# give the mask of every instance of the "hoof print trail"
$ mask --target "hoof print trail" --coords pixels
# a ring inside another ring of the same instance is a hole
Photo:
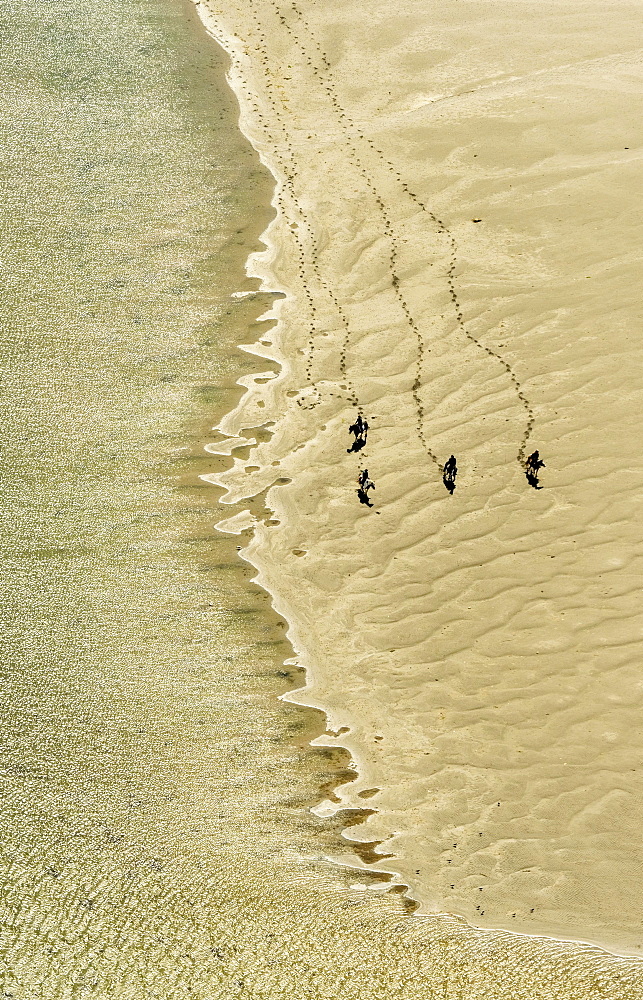
[[[542,489],[539,483],[539,470],[545,466],[545,462],[540,459],[538,450],[536,450],[525,460],[525,474],[529,485],[536,489]]]
[[[359,412],[356,421],[349,428],[349,433],[354,434],[355,440],[347,450],[347,453],[357,452],[364,448],[367,442],[368,423]]]
[[[457,468],[455,456],[452,454],[443,467],[443,483],[448,492],[452,495],[456,487],[455,481],[457,474]]]
[[[525,429],[518,451],[517,460],[525,470],[528,481],[534,488],[539,488],[537,472],[541,466],[530,467],[524,456],[535,421],[533,408],[524,393],[519,379],[511,366],[498,351],[493,350],[472,334],[466,324],[456,285],[457,245],[453,233],[434,211],[404,181],[401,174],[369,137],[352,120],[340,102],[330,73],[331,64],[326,53],[315,36],[303,13],[295,3],[291,3],[291,9],[298,21],[301,30],[316,50],[320,61],[317,65],[291,26],[284,22],[287,31],[296,42],[314,73],[320,79],[349,141],[350,154],[355,166],[359,169],[383,216],[384,228],[392,243],[391,267],[393,288],[411,329],[416,334],[418,342],[418,379],[421,375],[424,350],[423,339],[401,292],[397,270],[397,244],[385,204],[351,141],[356,134],[370,149],[393,175],[404,192],[429,218],[439,233],[443,234],[450,244],[451,257],[446,276],[448,289],[454,310],[457,325],[466,338],[489,357],[502,366],[510,380],[517,398],[527,417]],[[429,446],[422,428],[419,432],[420,440],[430,459],[439,466],[439,461]],[[414,387],[413,393],[422,426],[418,388]],[[280,10],[274,2],[275,11]],[[472,221],[480,222],[477,217]]]
[[[420,443],[428,457],[441,470],[444,486],[450,494],[454,494],[457,471],[455,456],[451,456],[443,467],[430,445],[424,429],[424,410],[420,393],[423,382],[426,348],[423,335],[403,292],[399,273],[400,245],[389,209],[357,148],[356,136],[393,175],[406,196],[421,209],[437,231],[446,238],[450,246],[450,258],[445,277],[457,325],[466,338],[503,369],[527,418],[517,457],[530,486],[539,490],[538,471],[543,465],[537,451],[525,459],[525,454],[535,421],[534,411],[511,364],[498,352],[478,339],[468,328],[456,285],[458,248],[453,234],[442,220],[403,179],[400,173],[375,144],[355,123],[340,102],[332,75],[330,62],[301,9],[294,3],[289,4],[297,26],[275,0],[270,1],[280,24],[300,50],[305,63],[319,82],[321,92],[326,95],[347,141],[348,156],[372,197],[380,214],[383,234],[390,240],[390,277],[392,290],[409,329],[417,341],[416,376],[411,391],[418,417],[417,432]],[[359,407],[357,395],[347,373],[347,355],[351,338],[348,320],[336,293],[321,273],[315,247],[308,264],[314,277],[333,302],[344,330],[344,339],[339,354],[340,373],[348,384],[347,395],[350,402]],[[316,397],[310,406],[319,404],[319,391],[313,380],[313,359],[318,325],[315,319],[309,288],[304,287],[311,317],[306,376]],[[294,170],[294,158],[285,121],[271,82],[267,81],[268,94],[287,145],[290,160]],[[349,429],[355,440],[346,451],[356,453],[365,446],[367,426],[360,416]],[[361,503],[371,506],[368,490],[374,488],[366,472],[360,472],[358,495]],[[303,213],[297,200],[291,175],[287,188],[294,204],[303,217]],[[298,240],[300,253],[300,278],[304,279],[305,260],[303,244]],[[315,242],[311,226],[304,217],[304,223],[313,246]],[[268,63],[264,37],[262,32],[263,59]],[[317,54],[312,52],[306,44],[306,38]]]
[[[363,140],[365,136],[340,103],[335,85],[329,72],[330,64],[326,54],[312,32],[308,22],[299,8],[292,2],[290,8],[297,18],[300,34],[307,38],[317,51],[321,66],[311,55],[302,39],[290,24],[282,22],[286,30],[300,50],[303,57],[321,83],[321,89],[327,96],[347,141],[348,156],[356,170],[360,175],[375,203],[381,216],[383,233],[390,240],[390,277],[393,291],[406,323],[417,342],[416,378],[411,391],[418,417],[418,435],[420,443],[431,462],[441,470],[443,466],[431,447],[424,432],[422,403],[419,393],[422,384],[425,348],[422,334],[402,291],[398,267],[400,253],[399,238],[395,233],[389,209],[357,150],[355,136]],[[272,5],[278,17],[282,17],[280,9],[273,0]],[[348,328],[343,315],[342,317],[348,336]],[[380,151],[379,158],[387,164]]]
[[[340,373],[347,384],[342,387],[348,401],[359,407],[359,400],[356,390],[347,370],[347,358],[351,337],[351,332],[347,316],[334,289],[323,276],[318,261],[318,249],[315,245],[315,238],[313,227],[304,212],[293,181],[299,174],[285,115],[286,110],[279,98],[270,73],[266,34],[259,28],[258,39],[258,49],[265,74],[266,95],[274,113],[276,122],[288,151],[287,156],[279,152],[278,146],[274,146],[274,153],[284,173],[285,181],[285,192],[301,220],[301,234],[291,225],[296,243],[299,260],[299,274],[307,301],[311,321],[305,372],[307,384],[313,388],[313,400],[307,405],[300,403],[304,409],[311,409],[320,404],[322,400],[320,391],[314,380],[313,371],[315,361],[317,337],[321,331],[316,316],[308,269],[333,303],[344,329],[344,334],[339,356]],[[277,5],[272,4],[279,20],[287,32],[292,35],[292,31]],[[285,198],[278,194],[279,205],[285,218],[289,215]],[[261,121],[266,135],[270,138],[270,130],[266,123]],[[310,245],[307,253],[302,235],[308,238]]]
[[[368,469],[363,469],[358,476],[358,488],[356,492],[360,502],[361,503],[369,507],[373,507],[374,506],[369,497],[368,492],[370,490],[375,489],[375,484],[368,478]]]

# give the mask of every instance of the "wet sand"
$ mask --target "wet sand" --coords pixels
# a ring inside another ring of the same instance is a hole
[[[632,210],[638,182],[641,76],[635,44],[639,9],[632,4],[430,4],[258,4],[217,9],[213,0],[199,12],[232,57],[231,82],[240,101],[242,127],[276,178],[276,219],[264,236],[269,248],[249,263],[265,289],[286,293],[265,316],[265,331],[249,349],[272,364],[242,381],[248,392],[220,425],[234,460],[229,472],[212,476],[230,503],[267,492],[271,516],[237,515],[226,527],[246,534],[243,554],[287,621],[297,663],[307,669],[307,686],[291,698],[327,712],[330,733],[316,743],[346,746],[360,775],[317,809],[320,815],[368,804],[374,813],[346,839],[382,845],[378,869],[392,872],[420,904],[419,914],[455,914],[474,926],[594,943],[620,954],[638,954],[643,946],[640,829],[643,797],[638,584],[641,578],[640,349],[637,339],[640,221]],[[349,428],[359,416],[368,422],[366,446],[357,451]],[[442,483],[450,455],[458,462],[453,494]],[[545,464],[535,480],[527,458],[537,451]]]

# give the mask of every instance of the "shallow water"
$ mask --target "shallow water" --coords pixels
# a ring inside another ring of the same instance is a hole
[[[4,208],[2,379],[3,448],[1,541],[4,561],[2,742],[3,826],[0,896],[3,996],[16,998],[332,997],[624,997],[636,995],[637,969],[590,950],[539,947],[500,935],[475,935],[455,921],[415,921],[385,884],[327,863],[347,818],[324,824],[307,811],[323,782],[337,782],[347,761],[336,752],[309,749],[308,740],[322,730],[320,716],[277,701],[289,683],[282,624],[236,557],[235,539],[213,534],[212,525],[223,514],[215,490],[198,479],[218,461],[202,451],[211,423],[239,394],[234,382],[255,363],[236,349],[266,302],[228,297],[256,284],[244,278],[242,263],[269,218],[270,181],[236,128],[237,109],[223,82],[221,56],[179,0],[35,3],[1,3],[4,144],[0,171]]]

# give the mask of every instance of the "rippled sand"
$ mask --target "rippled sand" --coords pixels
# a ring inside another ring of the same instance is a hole
[[[278,179],[268,251],[251,262],[266,289],[283,290],[253,351],[283,366],[243,381],[249,392],[220,426],[235,447],[259,441],[214,480],[227,486],[229,502],[267,490],[272,517],[256,523],[244,552],[288,622],[298,662],[308,668],[307,687],[294,698],[328,712],[330,734],[317,742],[349,747],[360,775],[317,811],[368,805],[373,814],[346,837],[380,845],[380,869],[395,872],[425,913],[457,914],[478,927],[594,942],[620,953],[637,953],[643,944],[641,714],[643,695],[639,659],[641,353],[637,322],[640,221],[632,209],[638,186],[641,73],[636,50],[639,8],[633,4],[420,3],[285,3],[229,4],[222,13],[211,0],[201,14],[232,55],[231,79],[241,101],[243,128]],[[369,423],[366,448],[352,453],[349,428],[359,412]],[[537,449],[544,462],[538,491],[529,484],[524,462]],[[453,453],[458,471],[453,496],[442,485],[444,465]],[[367,470],[372,508],[358,502],[357,478]],[[235,516],[229,530],[246,530],[254,518]]]

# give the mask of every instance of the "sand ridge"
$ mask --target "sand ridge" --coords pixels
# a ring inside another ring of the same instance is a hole
[[[359,775],[328,808],[363,806],[365,790],[375,813],[348,838],[384,842],[382,870],[395,870],[427,912],[456,912],[475,925],[591,941],[624,953],[641,948],[640,741],[640,485],[640,349],[635,339],[640,230],[629,204],[636,185],[637,111],[642,85],[631,45],[635,7],[622,2],[605,19],[598,4],[466,4],[454,10],[410,3],[362,8],[301,2],[210,11],[229,52],[245,130],[278,180],[267,251],[250,262],[266,288],[287,291],[266,317],[276,323],[256,349],[282,366],[278,377],[249,380],[243,401],[220,426],[229,436],[252,437],[263,426],[266,438],[218,478],[230,503],[270,488],[271,524],[257,524],[244,552],[291,626],[289,634],[309,680],[298,700],[323,707],[359,766]],[[525,463],[536,447],[546,462],[538,492],[527,482]],[[459,467],[452,496],[442,481],[451,454]],[[356,415],[368,422],[365,447],[351,450],[357,440]]]

